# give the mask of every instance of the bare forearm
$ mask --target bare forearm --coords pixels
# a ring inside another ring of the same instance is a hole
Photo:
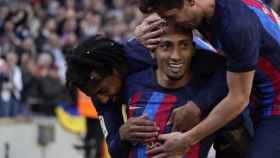
[[[228,96],[227,96],[219,103],[205,119],[192,129],[188,132],[185,133],[187,139],[190,139],[192,145],[197,143],[201,140],[210,135],[216,131],[224,126],[238,116],[245,108],[247,104],[246,102],[241,100],[239,101],[235,98]]]

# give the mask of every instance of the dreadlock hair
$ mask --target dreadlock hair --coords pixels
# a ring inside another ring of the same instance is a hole
[[[183,6],[184,2],[184,0],[138,0],[139,6],[139,8],[141,12],[149,14],[150,13],[155,12],[159,10],[169,10],[175,8],[181,8]]]
[[[92,71],[93,71],[100,76],[104,78],[105,77],[112,75],[114,69],[118,72],[120,76],[124,77],[127,73],[127,63],[125,58],[123,54],[123,46],[112,40],[102,35],[96,35],[88,38],[84,40],[80,43],[67,54],[66,53],[66,58],[67,68],[66,75],[67,85],[70,89],[74,87],[77,88],[81,88],[83,84],[84,84],[90,79]]]

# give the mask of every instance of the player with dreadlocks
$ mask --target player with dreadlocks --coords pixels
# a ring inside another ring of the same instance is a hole
[[[137,46],[137,44],[132,41],[123,46],[116,42],[110,39],[100,35],[96,35],[85,40],[78,44],[71,53],[67,54],[66,61],[68,66],[66,74],[68,85],[68,87],[74,87],[78,88],[93,99],[94,104],[100,116],[101,125],[107,125],[102,127],[108,144],[110,153],[111,153],[112,157],[127,157],[126,146],[127,142],[120,140],[119,133],[119,128],[124,122],[122,117],[121,104],[122,97],[121,96],[121,92],[123,81],[129,72],[130,71],[138,71],[137,69],[133,69],[133,65],[135,65],[139,68],[150,67],[149,63],[152,63],[151,59],[145,59],[148,63],[140,62],[142,57],[137,57],[137,53],[143,57],[142,53],[146,54],[142,47],[134,50],[141,50],[141,54],[137,51],[133,51]],[[157,130],[153,122],[144,117],[139,117],[133,123],[142,128],[148,128],[153,129],[145,133],[154,136],[154,134]],[[130,51],[129,55],[125,56],[124,48]],[[129,59],[134,62],[128,69]],[[139,63],[138,67],[135,62]],[[138,132],[137,130],[131,134]],[[133,44],[133,47],[129,46]]]
[[[75,48],[72,53],[67,55],[68,70],[66,74],[67,80],[69,81],[68,84],[78,87],[88,95],[92,97],[96,95],[97,98],[105,105],[110,99],[116,100],[118,96],[117,95],[121,88],[122,84],[122,80],[127,73],[127,63],[125,58],[122,52],[122,46],[114,41],[108,39],[101,36],[94,36],[89,39],[84,41],[82,44]],[[97,86],[91,86],[93,85],[99,85]]]

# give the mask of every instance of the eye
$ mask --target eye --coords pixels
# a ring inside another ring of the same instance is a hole
[[[104,95],[108,94],[108,90],[104,88],[102,88],[96,93],[100,95]]]
[[[164,42],[159,45],[160,48],[165,50],[171,48],[172,46],[172,44],[168,42]]]
[[[190,43],[188,42],[183,42],[181,45],[182,48],[188,48],[190,45]]]

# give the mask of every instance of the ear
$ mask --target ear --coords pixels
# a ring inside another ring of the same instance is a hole
[[[112,76],[121,77],[122,77],[120,73],[118,72],[116,68],[113,68],[112,75]]]
[[[194,6],[195,4],[195,0],[184,0],[185,6],[186,4],[190,6]]]

